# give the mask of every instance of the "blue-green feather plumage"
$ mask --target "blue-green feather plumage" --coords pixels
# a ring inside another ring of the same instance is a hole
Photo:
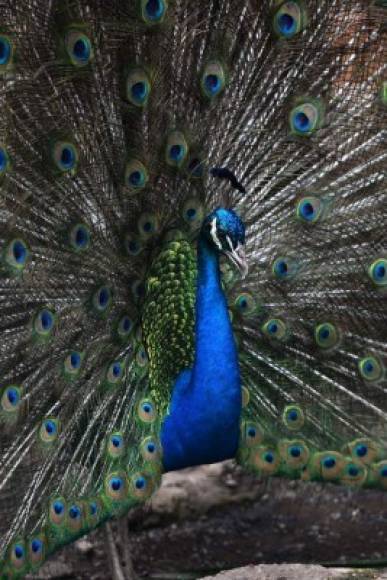
[[[165,470],[233,456],[254,473],[387,489],[387,440],[385,307],[387,266],[385,169],[386,69],[385,5],[384,1],[238,0],[184,2],[163,0],[58,2],[15,0],[3,3],[0,26],[0,362],[0,573],[18,578],[37,568],[52,552],[152,496]],[[244,238],[250,270],[245,280],[237,274]]]

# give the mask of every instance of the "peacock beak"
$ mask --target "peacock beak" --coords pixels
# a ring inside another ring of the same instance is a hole
[[[242,244],[238,244],[237,248],[232,248],[232,245],[229,241],[230,251],[225,252],[228,258],[235,264],[239,271],[242,279],[246,278],[248,271],[248,265],[245,252],[245,246]]]

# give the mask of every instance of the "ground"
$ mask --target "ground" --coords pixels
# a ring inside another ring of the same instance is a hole
[[[347,578],[387,578],[382,566],[387,567],[387,494],[381,491],[349,489],[332,485],[323,485],[275,479],[261,481],[243,473],[231,462],[168,474],[164,477],[163,486],[150,504],[131,513],[128,521],[134,566],[140,579],[188,580],[214,575],[221,571],[234,569],[251,564],[287,564],[281,567],[234,570],[227,575],[215,576],[221,580],[277,579],[288,580],[305,578],[312,579],[334,578],[337,571],[306,567],[292,568],[291,564],[321,564],[334,568],[341,567],[356,568],[356,571],[341,570],[339,576]],[[108,580],[111,574],[105,548],[106,538],[104,530],[98,530],[60,553],[44,567],[37,578]]]

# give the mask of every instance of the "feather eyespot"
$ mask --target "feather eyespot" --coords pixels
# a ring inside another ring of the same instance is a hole
[[[188,199],[184,204],[182,211],[182,215],[184,220],[188,226],[192,229],[196,228],[200,226],[203,220],[204,216],[204,208],[202,204],[199,200],[195,199]]]
[[[6,173],[9,168],[10,164],[10,160],[7,151],[4,146],[0,145],[0,177],[1,177]]]
[[[340,479],[341,483],[352,486],[361,486],[365,481],[367,477],[367,468],[363,464],[352,461],[347,459],[344,466]]]
[[[17,570],[21,570],[25,565],[27,560],[26,555],[26,548],[25,543],[22,539],[21,541],[17,541],[11,546],[10,551],[10,562],[13,567]]]
[[[138,417],[142,422],[147,424],[152,423],[156,420],[157,416],[157,412],[154,404],[150,399],[145,399],[140,401],[138,405]]]
[[[125,499],[127,494],[127,480],[125,474],[122,472],[114,472],[109,474],[105,479],[105,493],[111,500],[116,501],[121,501]]]
[[[281,341],[285,340],[289,334],[289,330],[286,323],[281,319],[277,318],[273,318],[266,321],[262,327],[262,333],[268,338],[272,340]]]
[[[253,447],[258,445],[263,442],[264,434],[260,426],[256,423],[249,421],[247,421],[242,424],[242,440],[244,444],[248,447]]]
[[[52,500],[49,505],[49,518],[50,522],[56,526],[60,526],[65,523],[66,511],[66,504],[65,500],[61,497],[57,497]]]
[[[305,422],[305,416],[303,410],[297,405],[289,405],[285,407],[283,412],[282,419],[285,426],[289,429],[293,431],[298,430],[302,428]]]
[[[55,418],[47,418],[42,421],[39,431],[39,438],[41,443],[45,445],[50,445],[54,444],[57,440],[59,436],[60,426],[59,420]]]
[[[224,90],[226,82],[224,70],[222,66],[219,62],[209,62],[205,67],[202,73],[201,80],[201,89],[203,94],[207,99],[212,100],[220,94]]]
[[[181,131],[172,131],[169,135],[167,139],[166,154],[166,162],[170,167],[179,168],[183,165],[187,157],[189,149],[188,144],[184,135]]]
[[[22,388],[16,385],[12,385],[4,388],[1,398],[1,407],[4,412],[8,415],[12,416],[16,414],[20,408],[22,393]]]
[[[12,43],[9,37],[0,33],[0,72],[8,67],[12,60],[13,52],[13,48]]]
[[[26,267],[28,262],[30,258],[30,252],[28,247],[25,241],[20,238],[17,238],[10,241],[6,246],[4,250],[3,257],[6,267],[8,271],[11,275],[20,275]]]
[[[142,442],[140,446],[140,450],[141,454],[145,461],[156,462],[160,460],[161,456],[161,447],[158,441],[153,437],[146,437]]]
[[[70,381],[76,379],[79,375],[81,371],[84,354],[78,351],[72,351],[68,353],[63,362],[63,373],[64,377]]]
[[[134,326],[132,319],[127,314],[123,314],[120,318],[116,324],[116,335],[120,342],[124,342],[127,341],[131,334]]]
[[[318,346],[323,349],[327,350],[335,348],[339,344],[340,340],[340,334],[338,328],[334,324],[327,322],[319,324],[315,327],[314,336],[315,341]]]
[[[292,134],[299,136],[304,136],[308,137],[318,130],[321,126],[323,121],[323,106],[321,100],[310,98],[304,98],[299,104],[292,108],[289,118],[290,128]]]
[[[383,258],[378,258],[371,264],[368,270],[368,274],[373,283],[378,287],[387,287],[387,259]]]
[[[154,488],[153,483],[151,478],[148,474],[144,473],[136,473],[130,477],[129,488],[129,492],[131,496],[139,500],[144,500],[148,498],[152,493]]]
[[[91,236],[90,229],[84,224],[75,224],[70,230],[69,235],[69,239],[71,248],[74,252],[79,253],[86,251],[90,246],[91,240]]]
[[[279,466],[280,462],[280,458],[278,454],[275,450],[270,448],[262,445],[257,447],[252,448],[250,453],[249,460],[250,464],[263,475],[270,475],[274,474],[277,470]]]
[[[380,360],[374,356],[367,356],[359,360],[358,364],[358,368],[361,375],[364,380],[368,382],[375,382],[379,381],[384,378],[385,373],[384,371],[384,367]]]
[[[78,532],[82,528],[83,524],[83,508],[82,504],[74,503],[69,505],[67,512],[67,525],[69,529],[73,532]]]
[[[141,8],[142,18],[145,23],[149,25],[155,25],[159,24],[163,22],[165,18],[168,6],[167,0],[141,0]]]
[[[45,558],[46,546],[46,541],[43,535],[41,535],[30,538],[28,544],[28,548],[29,560],[33,567],[37,566],[41,564]]]
[[[296,440],[290,441],[284,440],[279,444],[279,448],[280,454],[282,458],[287,466],[293,469],[299,469],[307,464],[309,459],[310,453],[308,448],[304,441],[300,440]]]
[[[247,292],[243,292],[237,296],[234,302],[234,308],[238,313],[244,317],[248,317],[252,315],[257,312],[257,304],[255,298],[251,294]]]
[[[282,2],[274,15],[273,22],[274,30],[277,36],[287,39],[291,39],[302,31],[306,24],[307,19],[306,12],[303,0],[295,0],[289,1]]]
[[[159,222],[156,215],[157,214],[146,212],[141,214],[138,220],[138,230],[140,235],[143,240],[147,240],[154,236],[158,232],[159,226]]]
[[[129,102],[136,107],[141,108],[147,106],[151,91],[151,82],[146,72],[140,68],[129,71],[126,82],[126,97]]]
[[[305,197],[300,199],[296,207],[296,215],[299,220],[305,223],[309,224],[313,224],[317,222],[321,216],[322,212],[322,204],[320,200],[316,197]]]
[[[131,190],[139,191],[145,187],[149,179],[148,171],[144,165],[140,161],[136,160],[132,160],[127,163],[125,171],[125,185]]]
[[[123,436],[121,432],[115,432],[108,436],[107,443],[107,453],[111,459],[116,459],[122,457],[125,452],[125,445]]]
[[[65,46],[68,57],[72,65],[79,67],[84,67],[90,63],[93,57],[93,48],[89,37],[81,31],[77,30],[69,30],[65,37]]]
[[[67,173],[72,174],[76,171],[78,165],[79,157],[77,147],[73,143],[65,141],[59,141],[54,144],[52,151],[52,160],[56,169],[63,174]]]
[[[124,364],[118,360],[113,362],[107,367],[105,378],[105,382],[108,387],[118,386],[123,381],[124,375]]]
[[[272,270],[273,274],[277,279],[282,280],[289,280],[295,277],[299,270],[299,261],[289,257],[283,256],[275,259],[272,265]]]
[[[110,309],[112,305],[113,297],[111,288],[104,285],[97,288],[92,297],[92,305],[94,310],[97,315],[103,316],[107,314]]]
[[[369,465],[374,462],[379,458],[380,453],[380,449],[378,445],[374,441],[370,439],[362,438],[349,442],[346,449],[351,454],[355,461],[367,465]]]
[[[56,316],[54,312],[47,308],[44,308],[36,313],[33,319],[33,332],[35,337],[44,340],[48,339],[51,335],[54,329],[56,321]]]

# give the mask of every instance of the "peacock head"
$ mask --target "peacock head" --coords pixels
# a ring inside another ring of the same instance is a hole
[[[241,274],[242,278],[246,277],[248,271],[248,267],[245,254],[245,227],[239,216],[231,209],[218,208],[205,218],[202,227],[202,233],[210,244],[219,252],[227,256],[237,267]]]

